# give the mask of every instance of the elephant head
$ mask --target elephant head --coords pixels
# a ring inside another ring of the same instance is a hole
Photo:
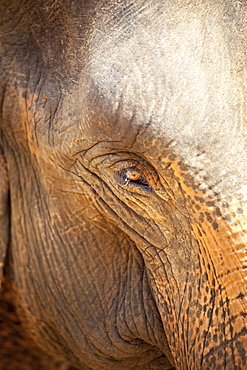
[[[1,31],[1,62],[0,181],[0,242],[2,262],[6,261],[8,278],[11,282],[23,326],[37,344],[47,352],[67,361],[77,369],[247,369],[247,257],[246,236],[247,206],[246,95],[245,2],[232,0],[192,1],[187,0],[87,1],[12,1],[2,0]]]

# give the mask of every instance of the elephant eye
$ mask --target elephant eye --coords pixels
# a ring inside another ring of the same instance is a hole
[[[139,173],[140,172],[134,169],[127,169],[126,174],[126,178],[130,181],[139,181],[141,177],[141,174]]]
[[[151,191],[152,190],[148,180],[147,179],[145,175],[140,168],[139,168],[135,166],[130,166],[132,167],[127,167],[122,169],[119,171],[117,171],[116,176],[118,181],[121,185],[125,186],[132,185],[140,187],[145,190]]]

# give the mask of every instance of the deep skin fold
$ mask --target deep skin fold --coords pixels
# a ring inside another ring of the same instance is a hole
[[[5,175],[1,184],[1,212],[6,215],[7,193],[10,186],[11,212],[11,240],[6,278],[13,280],[12,293],[22,325],[35,343],[48,353],[80,369],[141,368],[156,368],[201,369],[244,369],[246,365],[246,220],[246,166],[244,50],[244,3],[214,1],[206,3],[181,1],[93,2],[11,2],[3,2],[2,22],[1,125],[1,144],[4,154],[1,171],[7,166],[9,179]],[[120,168],[126,169],[132,160],[158,176],[157,184],[148,192],[133,183],[123,187],[111,165],[116,157]],[[4,233],[2,247],[5,256],[8,235]],[[6,230],[8,218],[1,219],[1,230]],[[12,363],[2,362],[5,369]]]

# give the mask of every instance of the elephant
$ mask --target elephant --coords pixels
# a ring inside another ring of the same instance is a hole
[[[163,369],[193,370],[200,369],[247,369],[247,168],[246,75],[246,0],[55,0],[0,0],[1,69],[0,170],[0,219],[1,325],[0,363],[3,369],[95,369]]]

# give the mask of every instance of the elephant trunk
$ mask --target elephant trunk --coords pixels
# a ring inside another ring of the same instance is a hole
[[[196,267],[195,280],[197,289],[192,289],[190,294],[187,298],[191,303],[184,314],[189,316],[188,345],[186,353],[188,368],[203,369],[243,369],[247,364],[247,283],[247,257],[246,234],[247,228],[243,205],[241,209],[238,201],[227,204],[223,202],[213,203],[211,199],[206,200],[205,197],[195,196],[193,208],[195,222],[192,222],[192,231],[199,249],[199,262]],[[200,353],[200,362],[197,358]],[[183,368],[180,363],[179,368]]]
[[[176,366],[180,369],[242,369],[247,368],[247,245],[247,207],[243,194],[247,193],[244,187],[235,192],[235,196],[217,195],[209,191],[209,195],[199,189],[199,184],[195,184],[191,176],[183,178],[175,163],[175,173],[179,181],[187,203],[193,238],[191,251],[197,258],[191,257],[191,267],[186,266],[186,270],[190,270],[179,294],[182,298],[178,306],[175,319],[179,322],[177,330],[178,338],[176,343],[176,334],[171,342],[171,349],[176,360]],[[185,344],[180,351],[181,355],[177,357],[177,346],[178,342]],[[169,327],[174,330],[174,325]]]
[[[198,192],[189,196],[189,208],[191,212],[187,222],[191,229],[191,235],[184,239],[185,229],[180,227],[184,240],[177,237],[177,244],[166,245],[164,249],[158,253],[154,248],[149,269],[159,277],[155,281],[151,280],[152,289],[158,297],[156,301],[158,309],[163,320],[163,324],[171,351],[177,369],[244,369],[247,365],[247,259],[246,232],[247,228],[243,205],[240,209],[240,203],[228,204],[228,213],[223,206],[224,202],[215,202]],[[175,262],[179,268],[174,270]],[[150,247],[149,254],[153,252]]]
[[[214,368],[227,369],[237,368],[242,369],[246,366],[247,330],[247,259],[246,254],[247,250],[246,241],[246,223],[244,217],[231,217],[221,214],[219,221],[212,227],[213,220],[209,215],[203,223],[203,227],[200,231],[197,227],[193,227],[196,237],[199,242],[199,246],[201,253],[201,260],[204,265],[200,292],[204,301],[203,303],[199,296],[202,312],[207,312],[206,323],[204,318],[199,323],[200,327],[204,328],[202,333],[200,328],[201,340],[201,344],[197,339],[201,352],[201,368],[206,369]],[[236,209],[233,213],[236,215]]]

